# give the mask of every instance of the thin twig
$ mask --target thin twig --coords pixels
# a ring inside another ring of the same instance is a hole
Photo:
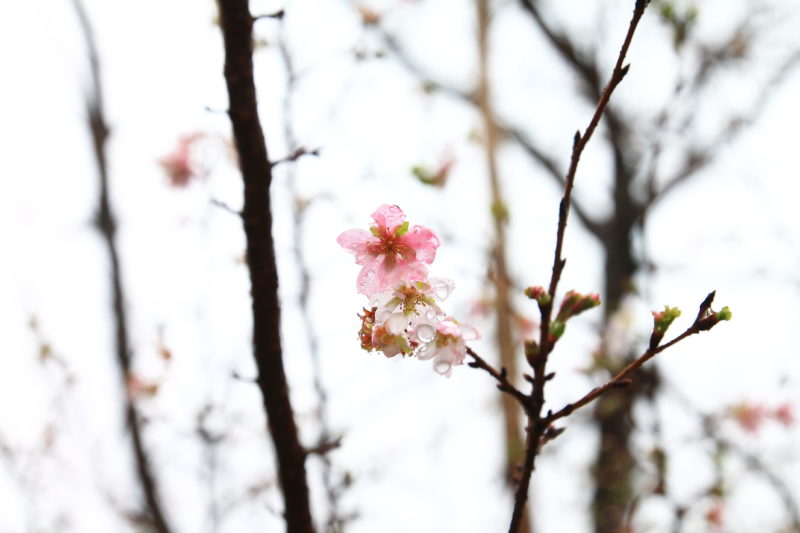
[[[560,204],[556,243],[551,278],[548,291],[551,301],[540,306],[542,318],[540,328],[540,355],[534,362],[533,389],[530,398],[529,422],[525,460],[521,477],[515,496],[515,504],[508,533],[517,533],[526,507],[529,486],[541,440],[549,425],[541,413],[544,403],[544,390],[547,378],[546,369],[547,358],[554,344],[550,337],[550,326],[553,303],[560,278],[566,261],[562,257],[563,243],[569,211],[572,191],[579,161],[583,151],[598,125],[600,120],[614,90],[623,79],[628,70],[623,64],[634,33],[647,5],[646,0],[637,0],[627,33],[621,48],[610,80],[602,93],[590,122],[582,136],[578,131],[574,139],[570,166],[566,176],[564,194]]]
[[[333,438],[329,423],[328,406],[328,393],[324,384],[322,364],[320,359],[318,335],[311,307],[311,275],[304,252],[304,227],[307,212],[312,200],[307,200],[301,197],[297,176],[297,165],[292,165],[286,169],[288,193],[291,197],[293,229],[294,233],[293,248],[296,269],[299,276],[298,301],[304,327],[312,373],[313,384],[317,404],[316,411],[319,428],[318,439],[320,443],[334,443],[338,447],[342,437]],[[297,85],[298,75],[287,38],[285,21],[281,20],[279,27],[278,47],[286,74],[286,89],[283,101],[283,132],[290,154],[282,160],[272,162],[273,167],[282,162],[295,161],[306,155],[319,156],[320,148],[309,150],[301,146],[296,136],[293,121],[293,106]],[[333,480],[333,465],[329,455],[319,451],[306,450],[307,454],[313,453],[320,459],[322,484],[328,505],[325,526],[327,532],[343,531],[347,518],[341,511],[342,490],[338,490]],[[321,450],[322,444],[316,446],[317,450]]]
[[[116,238],[116,219],[110,199],[106,146],[109,130],[105,117],[103,92],[101,80],[99,58],[92,25],[81,0],[72,0],[87,47],[89,57],[92,88],[87,100],[88,119],[99,180],[99,198],[95,224],[102,237],[109,257],[112,292],[112,303],[115,333],[115,346],[117,365],[123,387],[127,389],[127,381],[131,372],[131,350],[127,327],[126,298],[122,282],[121,266]],[[123,393],[125,418],[129,433],[137,475],[145,504],[144,514],[153,530],[159,533],[170,533],[171,529],[166,519],[150,459],[144,444],[140,417],[134,401],[125,389]]]
[[[302,157],[307,155],[314,156],[320,156],[320,148],[311,149],[311,150],[303,147],[294,149],[289,155],[271,162],[271,166],[274,167],[281,164],[296,161]]]
[[[272,13],[256,15],[252,17],[254,22],[263,19],[275,19],[282,20],[285,15],[284,9],[281,9]]]
[[[800,532],[800,505],[791,489],[781,477],[770,468],[757,456],[732,441],[721,436],[718,432],[718,421],[714,416],[704,413],[695,405],[673,384],[667,382],[671,391],[681,403],[696,413],[702,420],[702,425],[705,436],[714,442],[718,447],[729,450],[743,459],[751,469],[762,475],[778,494],[788,512],[792,527],[791,531]]]
[[[677,337],[670,341],[654,348],[649,348],[637,358],[631,362],[604,385],[596,387],[577,401],[569,404],[558,411],[547,415],[544,419],[545,423],[549,424],[568,415],[592,402],[611,389],[624,387],[630,384],[629,376],[637,369],[653,357],[690,336],[702,332],[702,322],[705,317],[704,310],[707,301],[710,307],[710,302],[707,298],[701,306],[701,310],[693,324]],[[713,300],[713,292],[708,296]]]
[[[503,392],[507,393],[519,401],[520,404],[526,411],[530,404],[529,397],[512,384],[509,380],[505,367],[499,371],[477,354],[470,347],[466,347],[466,351],[475,361],[467,364],[471,367],[484,370],[492,376],[498,383],[497,388]]]

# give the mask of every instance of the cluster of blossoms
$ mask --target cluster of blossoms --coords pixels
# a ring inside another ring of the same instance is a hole
[[[357,278],[357,291],[369,298],[369,307],[365,307],[359,336],[362,348],[368,351],[380,351],[389,358],[399,354],[434,360],[434,371],[449,377],[453,366],[462,364],[466,354],[466,342],[480,336],[474,327],[460,323],[445,313],[438,303],[450,296],[455,284],[449,279],[428,277],[427,265],[433,262],[440,241],[434,232],[422,226],[409,225],[402,210],[395,205],[382,205],[372,214],[373,222],[369,232],[355,228],[344,232],[337,239],[338,244],[356,255],[356,263],[363,267]]]

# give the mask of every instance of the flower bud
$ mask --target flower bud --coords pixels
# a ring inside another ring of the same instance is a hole
[[[654,317],[654,332],[657,332],[663,336],[674,320],[681,315],[680,309],[667,306],[665,306],[664,311],[653,311],[652,313]]]
[[[524,294],[531,299],[536,300],[539,306],[545,306],[551,302],[550,296],[543,287],[539,286],[532,286],[528,287],[524,290]]]
[[[589,309],[596,307],[600,305],[600,299],[598,294],[594,293],[586,295],[578,293],[574,291],[568,291],[565,295],[555,321],[565,322],[569,319]]]

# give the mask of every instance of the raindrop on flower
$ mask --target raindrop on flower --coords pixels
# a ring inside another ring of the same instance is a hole
[[[440,374],[445,375],[449,373],[452,366],[452,363],[449,361],[439,359],[434,362],[434,370]]]
[[[420,324],[416,329],[416,334],[420,342],[426,343],[430,342],[434,339],[435,335],[435,329],[429,324]]]
[[[454,282],[451,280],[443,278],[430,278],[429,282],[436,298],[440,300],[444,300],[451,294],[454,289]]]

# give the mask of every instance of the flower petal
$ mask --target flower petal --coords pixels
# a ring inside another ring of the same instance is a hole
[[[342,247],[351,252],[356,254],[356,263],[363,265],[366,258],[371,254],[370,249],[370,245],[378,242],[378,239],[366,231],[359,229],[351,229],[344,232],[337,237],[337,241]]]
[[[423,226],[414,225],[411,230],[400,238],[401,242],[416,251],[416,260],[430,264],[434,259],[436,254],[436,250],[440,244],[438,236],[431,230]]]
[[[402,224],[405,219],[405,214],[400,207],[395,205],[383,204],[371,215],[381,233],[385,233],[389,234],[393,233],[396,228]]]
[[[381,284],[378,273],[382,268],[383,256],[376,257],[370,256],[362,263],[363,265],[357,279],[357,289],[358,293],[363,294],[370,298],[376,293],[386,290],[385,288],[381,288]]]

